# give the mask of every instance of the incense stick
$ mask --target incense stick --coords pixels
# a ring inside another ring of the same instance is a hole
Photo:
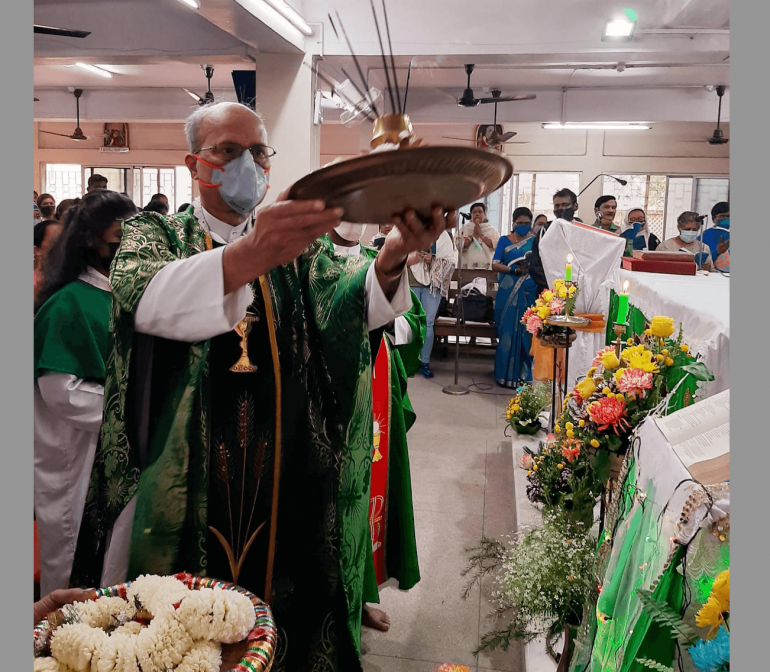
[[[391,66],[393,70],[394,85],[395,87],[398,103],[399,110],[399,114],[404,114],[401,104],[400,94],[397,77],[397,73],[393,56],[393,52],[386,7],[385,4],[385,0],[382,0],[384,19],[388,41],[390,53]]]
[[[408,92],[412,66],[412,59],[409,63],[405,92],[403,108],[403,114],[406,114],[406,108]]]
[[[364,88],[368,89],[368,85],[359,62],[352,48],[352,45],[339,15],[338,11],[335,11],[336,16],[350,51],[360,77],[363,83]],[[372,99],[371,104],[378,118],[380,115]],[[355,84],[352,79],[348,76],[351,82]],[[362,94],[365,99],[366,95]]]
[[[396,115],[396,109],[388,66],[386,58],[379,25],[374,4],[374,0],[370,0],[372,10],[377,34],[381,51],[381,55],[390,99],[391,103],[392,113]]]

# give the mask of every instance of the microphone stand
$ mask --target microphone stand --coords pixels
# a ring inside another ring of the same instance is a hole
[[[600,177],[604,176],[608,176],[617,181],[622,186],[627,186],[627,181],[608,174],[601,173],[595,177],[578,193],[578,197],[583,193]]]
[[[461,314],[464,320],[464,309],[461,292],[462,290],[462,264],[463,244],[457,245],[458,255],[458,266],[457,289],[455,300],[455,306],[456,328],[455,336],[456,340],[455,357],[454,384],[447,385],[442,390],[443,393],[455,396],[460,396],[469,394],[468,388],[459,384],[458,380],[459,372],[459,348],[460,322]],[[464,237],[458,236],[456,240],[464,240]]]

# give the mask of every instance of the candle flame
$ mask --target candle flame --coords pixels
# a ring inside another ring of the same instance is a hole
[[[623,291],[626,292],[627,292],[629,286],[629,282],[627,279],[623,284]]]
[[[573,255],[572,254],[568,254],[567,257],[567,263],[572,263],[573,257]]]

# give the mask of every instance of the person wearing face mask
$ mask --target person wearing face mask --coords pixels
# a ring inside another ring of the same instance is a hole
[[[698,213],[689,211],[681,213],[677,220],[678,235],[663,242],[658,246],[657,251],[686,251],[692,253],[696,264],[705,271],[711,270],[713,263],[708,246],[699,240],[701,223]]]
[[[404,211],[375,259],[337,255],[326,235],[341,223],[342,208],[328,208],[323,200],[287,200],[289,190],[251,216],[266,196],[273,151],[264,121],[252,109],[239,103],[215,102],[197,108],[186,120],[187,166],[201,193],[186,212],[165,215],[144,212],[124,223],[122,244],[111,270],[113,336],[105,383],[105,419],[72,572],[73,586],[112,585],[145,574],[201,573],[234,582],[269,601],[279,630],[277,646],[285,669],[308,670],[321,658],[328,670],[360,670],[360,636],[364,573],[371,546],[367,509],[373,445],[371,333],[412,308],[405,266],[411,251],[428,248],[457,217],[438,204],[422,222],[413,211]]]
[[[384,243],[387,236],[394,227],[395,226],[392,222],[384,224],[380,224],[378,233],[374,235],[370,242],[370,246],[377,250],[381,249]]]
[[[538,295],[549,286],[545,275],[540,254],[540,244],[542,239],[552,222],[546,222],[540,231],[535,235],[529,257],[529,275],[536,285],[536,290]],[[577,198],[576,194],[567,188],[563,188],[555,193],[552,200],[555,219],[562,219],[569,222],[573,221],[580,221],[575,215],[578,209]]]
[[[603,195],[596,200],[594,208],[596,219],[592,226],[599,228],[615,233],[618,232],[619,227],[613,223],[617,212],[617,201],[615,197],[611,195]]]
[[[548,217],[544,214],[536,215],[533,221],[531,232],[533,236],[537,236],[546,226],[548,222]]]
[[[407,379],[420,368],[420,352],[425,342],[426,316],[419,299],[412,292],[412,308],[381,331],[371,332],[374,373],[372,390],[374,419],[376,424],[369,511],[370,520],[377,514],[383,523],[371,526],[372,540],[372,563],[367,562],[364,579],[362,622],[364,626],[383,631],[390,629],[390,619],[384,611],[371,607],[368,603],[379,603],[379,588],[390,579],[397,579],[399,590],[409,590],[420,581],[414,522],[411,482],[406,434],[416,419],[407,391]],[[366,225],[343,222],[327,235],[337,254],[344,257],[376,258],[377,250],[359,244]],[[378,378],[391,384],[378,384]],[[388,232],[394,228],[394,223],[387,227]]]
[[[56,210],[56,203],[54,197],[49,194],[41,194],[37,200],[37,205],[44,220],[49,220],[54,218]]]
[[[70,211],[57,243],[48,256],[44,282],[38,293],[34,323],[34,501],[41,556],[40,586],[42,594],[68,587],[77,538],[101,425],[109,341],[111,294],[109,279],[109,268],[121,239],[121,222],[135,214],[136,210],[130,199],[114,192],[100,191],[86,197],[78,208]]]
[[[471,220],[461,228],[456,244],[462,245],[463,253],[462,260],[463,268],[491,268],[492,258],[499,239],[499,234],[495,228],[489,224],[486,215],[487,209],[485,203],[474,203],[470,209]]]
[[[655,235],[650,232],[647,224],[645,211],[641,208],[634,208],[626,212],[625,218],[625,222],[620,228],[620,235],[630,241],[624,256],[633,256],[633,250],[646,250],[653,251],[658,248],[660,241]]]
[[[713,226],[703,232],[703,243],[709,247],[714,265],[721,270],[729,272],[730,212],[729,203],[725,202],[719,202],[712,207],[711,215]]]
[[[528,207],[520,207],[513,211],[511,233],[500,238],[491,267],[499,272],[498,291],[495,300],[495,323],[498,339],[495,360],[495,379],[499,386],[515,388],[523,381],[532,381],[532,358],[530,354],[532,338],[521,323],[522,314],[534,303],[537,296],[535,283],[529,276],[527,259],[535,239],[531,232],[532,214]]]

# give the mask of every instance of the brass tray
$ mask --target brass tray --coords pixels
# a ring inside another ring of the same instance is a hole
[[[345,212],[343,218],[346,222],[377,224],[389,222],[392,216],[412,207],[423,218],[429,216],[432,203],[438,202],[448,209],[455,209],[487,196],[507,182],[513,174],[513,166],[507,158],[499,154],[467,147],[428,146],[379,152],[332,164],[311,173],[294,184],[289,191],[289,200],[324,199],[328,207],[343,207]]]

